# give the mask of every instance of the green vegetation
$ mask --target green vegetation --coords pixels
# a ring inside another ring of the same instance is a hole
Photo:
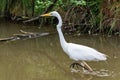
[[[110,34],[120,35],[120,26],[119,28],[120,22],[120,15],[119,17],[120,11],[120,1],[118,0],[1,0],[0,9],[0,15],[2,18],[6,18],[14,20],[19,20],[17,19],[18,17],[21,18],[23,20],[25,20],[39,15],[40,14],[48,12],[55,10],[56,10],[60,13],[63,18],[64,24],[64,29],[66,29],[69,33],[73,32],[82,33],[95,34],[99,34],[97,33],[112,35]],[[52,18],[51,18],[48,23],[52,23],[53,25],[53,21],[55,24],[56,20]],[[46,23],[45,20],[44,22]]]

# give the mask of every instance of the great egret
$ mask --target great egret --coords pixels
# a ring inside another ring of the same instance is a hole
[[[60,14],[56,11],[55,11],[48,13],[40,15],[42,16],[52,16],[56,17],[59,21],[57,25],[57,30],[58,32],[61,45],[62,48],[65,53],[72,59],[76,61],[81,61],[82,63],[83,64],[75,63],[71,64],[71,67],[74,67],[74,65],[78,65],[84,68],[85,69],[87,69],[89,71],[93,71],[93,69],[84,61],[105,61],[107,58],[105,54],[101,53],[94,49],[87,46],[77,44],[71,43],[67,43],[63,35],[61,28],[62,24],[62,20]]]

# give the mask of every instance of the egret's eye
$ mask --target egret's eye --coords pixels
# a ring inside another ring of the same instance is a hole
[[[54,13],[50,13],[51,17],[53,14]]]

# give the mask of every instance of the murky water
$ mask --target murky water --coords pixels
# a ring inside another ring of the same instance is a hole
[[[94,73],[89,73],[81,71],[79,72],[72,72],[69,67],[69,65],[73,62],[62,50],[59,41],[58,35],[57,33],[55,34],[37,38],[23,40],[19,40],[7,42],[0,42],[0,80],[119,80],[120,78],[120,38],[118,37],[110,37],[92,36],[82,35],[78,37],[70,35],[65,35],[65,37],[68,42],[72,42],[80,44],[89,46],[94,48],[101,52],[102,52],[109,56],[108,60],[105,62],[88,62],[89,65],[95,70]],[[0,38],[12,36],[12,34],[18,34],[20,29],[27,31],[36,32],[51,32],[56,31],[53,27],[52,30],[48,31],[47,29],[51,27],[43,27],[40,29],[39,29],[35,26],[32,27],[19,25],[18,24],[4,23],[0,23]]]

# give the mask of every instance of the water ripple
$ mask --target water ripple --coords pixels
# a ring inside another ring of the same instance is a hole
[[[113,72],[114,71],[104,70],[106,69],[102,69],[100,70],[95,70],[92,72],[86,71],[88,70],[83,70],[83,74],[88,74],[101,77],[105,77],[112,76]]]

